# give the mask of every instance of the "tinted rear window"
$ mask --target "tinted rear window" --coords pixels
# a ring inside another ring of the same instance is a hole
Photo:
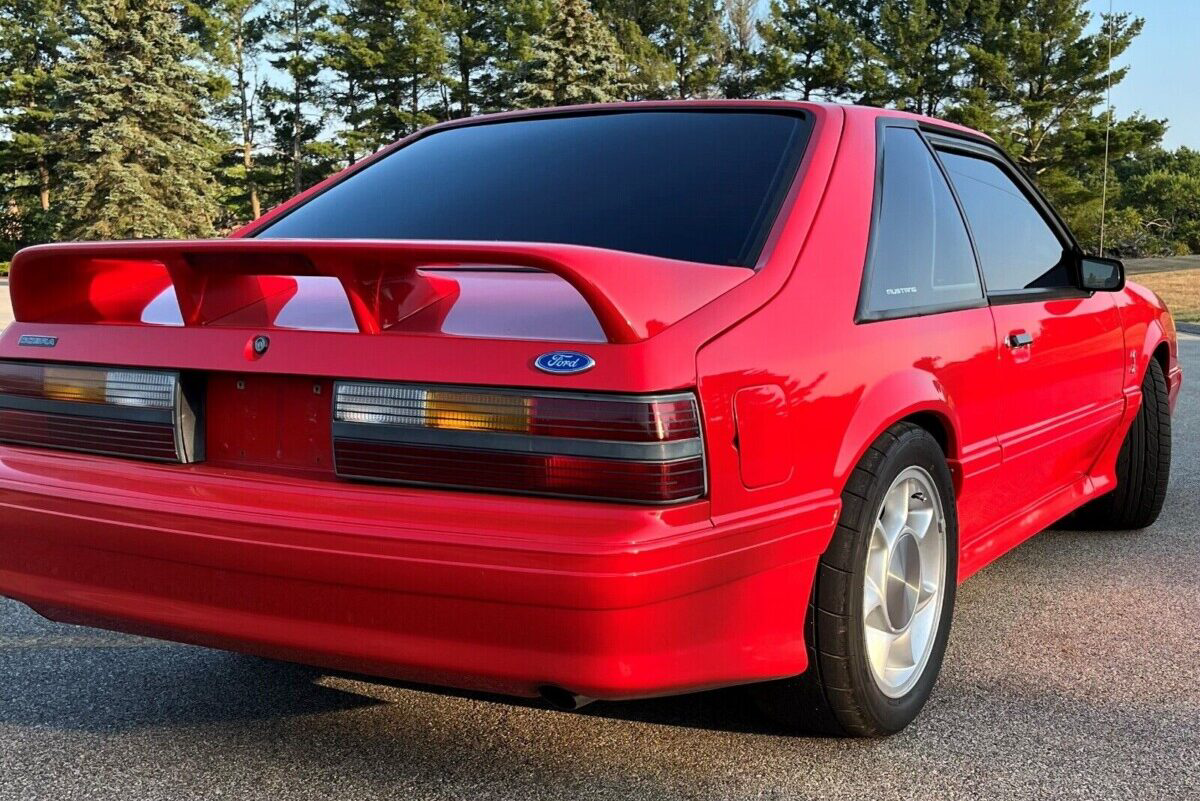
[[[521,120],[448,129],[421,138],[325,191],[257,234],[269,238],[339,238],[531,241],[587,245],[704,263],[753,266],[793,178],[809,132],[810,122],[800,113],[685,111],[614,113]]]

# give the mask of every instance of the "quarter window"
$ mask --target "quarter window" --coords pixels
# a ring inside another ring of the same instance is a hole
[[[870,313],[895,316],[897,312],[958,306],[983,299],[983,295],[969,238],[962,218],[945,178],[919,133],[913,128],[889,127],[884,129],[883,163],[879,213],[875,226],[868,270],[867,307]]]
[[[1068,287],[1072,285],[1062,242],[1013,179],[995,162],[954,152],[941,152],[941,158],[956,189],[971,227],[988,291],[993,294],[1026,290]]]

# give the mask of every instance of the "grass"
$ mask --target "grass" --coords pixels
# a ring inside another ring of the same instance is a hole
[[[8,275],[10,263],[8,262],[0,262],[0,277],[6,276]]]
[[[1167,304],[1176,322],[1200,322],[1200,269],[1188,269],[1160,272],[1134,274],[1129,279],[1148,287],[1157,293]]]

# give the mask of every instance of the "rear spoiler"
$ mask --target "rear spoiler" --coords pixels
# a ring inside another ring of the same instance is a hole
[[[699,264],[582,246],[530,243],[344,240],[224,239],[184,241],[155,240],[60,244],[31,247],[16,254],[11,265],[10,288],[14,317],[21,322],[140,324],[146,305],[172,286],[185,326],[228,325],[232,315],[253,305],[267,310],[262,325],[269,326],[295,290],[294,276],[336,277],[344,290],[360,334],[379,334],[458,290],[455,281],[420,272],[424,268],[501,266],[531,268],[558,275],[573,286],[590,306],[610,343],[631,343],[646,339],[741,283],[753,273],[750,269]]]

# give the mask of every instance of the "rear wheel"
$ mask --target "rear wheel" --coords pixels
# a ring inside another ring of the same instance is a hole
[[[1169,479],[1171,455],[1171,423],[1168,388],[1163,370],[1156,360],[1151,359],[1142,384],[1142,403],[1119,452],[1116,469],[1117,485],[1115,489],[1080,508],[1067,521],[1071,527],[1105,530],[1123,530],[1144,528],[1154,523],[1162,510]]]
[[[831,545],[820,561],[807,615],[808,670],[801,676],[750,688],[759,704],[774,719],[795,730],[846,736],[881,736],[897,732],[914,719],[928,698],[941,665],[950,626],[956,586],[957,523],[951,478],[941,447],[927,431],[913,424],[900,422],[876,440],[856,468],[842,496],[843,510]]]

